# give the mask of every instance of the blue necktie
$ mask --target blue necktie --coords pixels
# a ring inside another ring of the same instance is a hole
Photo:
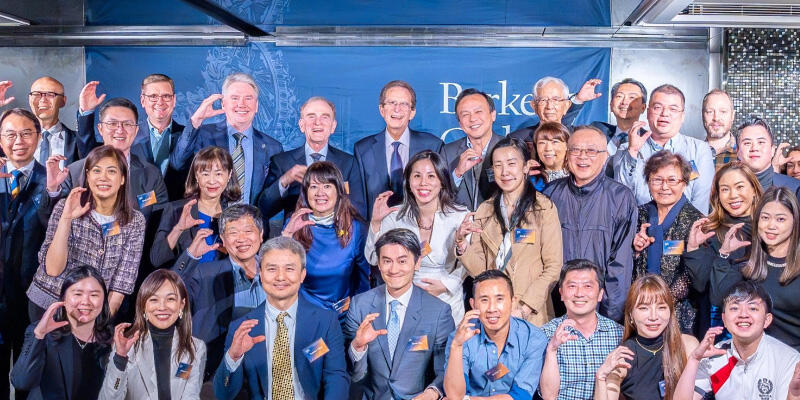
[[[10,191],[12,200],[16,198],[19,193],[21,189],[21,176],[24,174],[19,170],[15,170],[11,172],[13,177],[9,186]]]
[[[387,338],[390,352],[390,356],[392,359],[394,355],[400,329],[399,317],[397,313],[397,308],[400,304],[398,300],[393,300],[389,303],[391,307],[389,320],[387,326]]]
[[[316,153],[309,154],[312,159],[312,163],[320,161],[322,157],[322,154],[318,153],[314,152]]]
[[[403,165],[399,150],[401,143],[398,141],[394,141],[392,145],[394,149],[392,154],[390,168],[390,183],[393,194],[389,201],[390,205],[399,204],[403,198]]]
[[[40,147],[39,162],[44,165],[46,165],[46,162],[50,155],[51,150],[49,140],[51,133],[47,130],[42,131],[42,137]]]

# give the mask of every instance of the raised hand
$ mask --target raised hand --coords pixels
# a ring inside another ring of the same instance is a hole
[[[652,131],[646,131],[642,136],[638,132],[646,126],[647,122],[638,120],[633,123],[628,133],[628,152],[632,157],[637,158],[640,150],[643,147],[647,140],[652,135]]]
[[[70,192],[65,201],[65,202],[61,218],[71,221],[84,215],[90,210],[90,202],[87,201],[85,205],[81,207],[81,194],[88,190],[83,187],[75,187]]]
[[[279,178],[280,183],[283,187],[287,187],[294,182],[302,183],[307,167],[308,166],[297,164],[293,166],[285,173]]]
[[[466,239],[467,235],[474,233],[480,233],[482,230],[473,220],[475,212],[471,212],[466,215],[462,222],[459,226],[456,232],[455,242],[458,249],[462,254],[466,249],[468,245]]]
[[[307,219],[303,217],[313,212],[313,210],[309,208],[300,208],[293,213],[289,221],[286,226],[282,232],[282,236],[287,237],[291,237],[298,231],[302,229],[307,226],[314,225],[314,221]]]
[[[62,300],[51,304],[46,310],[34,329],[34,334],[37,339],[42,340],[49,333],[64,326],[68,325],[69,321],[55,321],[53,318],[57,310],[65,304]]]
[[[794,372],[789,384],[789,399],[795,399],[800,398],[800,361],[795,366]]]
[[[392,191],[385,191],[377,196],[374,203],[373,208],[372,219],[371,224],[373,232],[377,232],[380,230],[381,222],[383,219],[391,213],[399,209],[397,206],[393,207],[388,207],[388,201],[390,197],[393,193]]]
[[[183,206],[181,214],[178,222],[173,229],[177,230],[181,232],[203,223],[203,220],[199,219],[195,219],[191,214],[191,209],[193,205],[197,203],[197,199],[192,199]]]
[[[649,228],[651,224],[647,223],[643,223],[635,236],[633,240],[633,244],[634,250],[638,253],[645,249],[654,242],[655,238],[647,235],[647,228]]]
[[[206,238],[212,234],[213,234],[213,230],[209,229],[199,229],[196,234],[187,250],[190,256],[196,258],[200,258],[205,254],[210,251],[217,250],[219,247],[219,243],[215,243],[209,246],[206,242]]]
[[[585,102],[593,100],[598,98],[602,96],[602,93],[596,93],[595,91],[596,87],[602,83],[602,80],[598,79],[590,79],[585,82],[580,90],[575,97],[577,101]]]
[[[556,330],[548,344],[547,351],[555,351],[563,344],[569,341],[576,340],[578,339],[577,335],[572,334],[567,328],[569,327],[575,329],[576,323],[574,320],[567,318],[558,326]]]
[[[715,235],[715,231],[703,232],[703,228],[707,222],[708,223],[709,219],[704,217],[699,219],[692,224],[687,241],[687,251],[693,251],[699,248],[699,246]]]
[[[600,381],[605,381],[611,373],[621,374],[622,370],[631,368],[629,361],[633,360],[634,356],[634,352],[626,346],[619,346],[608,355],[603,363],[596,372],[596,379]]]
[[[191,116],[190,121],[195,129],[199,128],[204,120],[224,113],[224,109],[215,109],[213,105],[217,100],[221,100],[224,96],[221,94],[212,94],[201,102],[194,114]]]
[[[420,287],[431,295],[436,297],[442,294],[447,292],[448,289],[444,285],[441,280],[437,279],[427,278],[423,278],[420,280],[423,285],[417,285]]]
[[[13,97],[5,98],[7,90],[13,86],[13,81],[0,81],[0,107],[6,106],[10,103],[16,99]]]
[[[235,332],[229,349],[227,354],[235,361],[237,361],[256,344],[265,341],[266,337],[263,335],[252,337],[248,334],[254,327],[258,325],[259,320],[255,319],[250,319],[242,322]]]
[[[385,329],[375,330],[371,323],[381,314],[377,313],[367,314],[359,326],[352,344],[353,348],[358,352],[365,351],[369,343],[373,342],[378,336],[387,334],[389,332]]]
[[[0,178],[11,178],[14,176],[13,175],[8,173],[2,172],[0,172]],[[7,158],[0,158],[0,169],[8,162]]]
[[[69,174],[68,168],[59,168],[60,161],[66,160],[66,157],[62,155],[52,155],[47,159],[45,163],[47,179],[46,187],[49,192],[56,192],[60,190],[60,185],[65,181]]]
[[[775,172],[780,173],[783,166],[789,161],[789,157],[784,156],[784,151],[792,145],[784,142],[779,145],[773,156],[772,161],[772,165]]]
[[[703,339],[693,351],[690,356],[695,360],[699,361],[705,358],[716,356],[725,355],[726,353],[725,349],[715,348],[714,343],[715,337],[723,332],[723,327],[713,327],[708,329]]]
[[[83,87],[80,93],[79,98],[79,110],[82,112],[91,111],[98,107],[103,101],[106,97],[106,94],[101,94],[99,97],[96,92],[100,81],[90,81]]]
[[[724,238],[723,242],[718,253],[731,255],[730,254],[734,251],[740,248],[750,245],[751,243],[750,241],[746,241],[739,239],[737,234],[740,229],[744,226],[744,223],[740,223],[734,225],[730,227]]]
[[[478,319],[480,315],[480,310],[471,310],[466,312],[462,320],[457,329],[452,342],[454,345],[461,346],[468,340],[481,332],[471,321],[474,319]]]
[[[129,338],[125,336],[124,331],[126,329],[132,324],[129,323],[120,323],[115,327],[114,332],[114,341],[116,354],[122,357],[127,357],[130,349],[135,344],[139,337],[140,333],[141,332],[137,331]]]
[[[461,154],[459,158],[459,162],[454,171],[456,176],[461,177],[468,171],[476,165],[482,161],[481,155],[478,151],[473,148],[469,148]]]

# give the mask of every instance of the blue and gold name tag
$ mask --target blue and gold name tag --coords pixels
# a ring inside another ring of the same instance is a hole
[[[181,362],[178,367],[175,376],[182,379],[188,379],[190,375],[190,373],[192,369],[192,365]]]
[[[425,257],[426,256],[432,252],[432,249],[428,241],[424,241],[422,244],[421,255],[421,257]]]
[[[114,221],[104,224],[101,225],[103,236],[107,237],[116,235],[121,233],[121,228],[118,222],[117,221]]]
[[[664,240],[663,244],[662,255],[682,255],[684,252],[685,242],[681,240]]]
[[[157,203],[157,201],[154,190],[149,192],[137,195],[137,200],[140,209]]]
[[[344,181],[344,187],[346,194],[350,195],[349,181]]]
[[[322,338],[319,338],[310,345],[303,349],[303,353],[309,361],[312,363],[320,358],[329,352],[329,348],[323,340]]]
[[[696,179],[700,176],[698,169],[693,159],[690,162],[691,170],[689,178],[690,181]]]
[[[666,385],[664,380],[662,380],[658,382],[660,395],[662,399],[665,398],[666,394]]]
[[[496,381],[500,379],[504,376],[509,372],[508,368],[501,363],[498,363],[495,367],[488,370],[485,374],[490,381]]]
[[[530,229],[523,229],[519,228],[515,229],[514,238],[514,243],[524,243],[535,244],[535,232]]]
[[[335,310],[340,314],[341,314],[345,312],[349,309],[351,298],[348,296],[336,302],[332,305]]]
[[[407,346],[406,351],[414,352],[421,351],[426,351],[429,349],[427,335],[422,335],[418,336],[413,336],[409,341]]]

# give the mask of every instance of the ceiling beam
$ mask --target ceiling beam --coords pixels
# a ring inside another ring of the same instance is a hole
[[[207,15],[226,25],[239,31],[249,36],[256,37],[269,37],[269,33],[256,26],[225,9],[210,0],[181,0],[184,2],[198,9]]]

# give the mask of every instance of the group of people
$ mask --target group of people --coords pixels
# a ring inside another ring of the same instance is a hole
[[[609,102],[617,124],[572,125],[584,104],[599,98],[597,78],[587,81],[574,95],[558,77],[543,77],[533,87],[532,105],[540,121],[503,137],[492,131],[496,115],[493,98],[474,88],[462,90],[455,102],[456,117],[466,137],[445,144],[434,135],[408,128],[417,108],[415,90],[405,81],[390,81],[380,90],[378,105],[385,128],[356,142],[351,155],[328,142],[337,125],[335,104],[323,97],[311,97],[300,107],[298,125],[305,138],[303,146],[284,151],[281,143],[252,126],[258,107],[258,86],[248,74],[234,72],[221,84],[221,93],[207,96],[184,126],[174,120],[174,81],[159,73],[142,80],[140,109],[130,100],[97,93],[98,81],[87,83],[79,94],[78,131],[72,131],[58,119],[67,98],[61,83],[47,76],[30,85],[30,109],[12,108],[0,114],[2,266],[0,308],[0,374],[9,375],[17,399],[238,399],[533,399],[800,399],[800,230],[800,149],[777,143],[767,121],[754,115],[733,130],[735,111],[729,94],[715,88],[701,100],[706,141],[682,133],[686,100],[679,88],[665,83],[648,94],[644,85],[631,78],[613,84]],[[0,83],[0,107],[9,103],[7,81]],[[279,229],[270,232],[270,219],[283,218]],[[12,390],[4,378],[0,384],[3,398]],[[219,114],[223,121],[203,124]]]

